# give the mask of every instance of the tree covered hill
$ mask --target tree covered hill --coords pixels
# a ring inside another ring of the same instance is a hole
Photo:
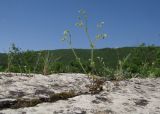
[[[83,72],[70,49],[47,50],[37,51],[33,51],[29,50],[27,51],[23,51],[15,47],[9,52],[11,53],[0,53],[0,71],[6,71],[6,69],[11,71],[12,72],[29,72],[40,73],[44,73],[44,70],[47,69],[47,72],[51,73],[66,72]],[[131,55],[127,61],[127,64],[124,65],[124,68],[132,72],[140,72],[139,68],[141,67],[144,68],[144,65],[153,66],[150,64],[155,64],[156,66],[156,70],[160,65],[160,47],[152,46],[141,46],[137,47],[131,47],[115,48],[111,48],[95,49],[94,52],[94,60],[96,65],[96,69],[101,69],[101,63],[99,63],[98,58],[103,58],[103,61],[107,67],[115,70],[118,66],[120,61],[124,60],[129,54]],[[80,59],[81,59],[82,63],[89,72],[89,69],[90,49],[75,49],[75,51]]]
[[[115,67],[117,64],[118,59],[121,59],[125,57],[135,49],[134,47],[125,47],[123,48],[116,48],[118,49],[112,48],[107,48],[99,49],[95,49],[94,55],[94,59],[97,60],[97,57],[99,57],[103,58],[105,63],[108,65],[112,67]],[[71,50],[69,49],[61,49],[59,50],[55,50],[49,52],[52,53],[53,57],[54,58],[59,58],[59,60],[57,61],[61,62],[65,64],[67,64],[71,62],[75,61],[75,58]],[[90,56],[90,49],[75,49],[76,52],[79,57],[83,62],[87,62],[89,60]],[[47,51],[42,51],[45,52]]]
[[[25,56],[26,59],[33,59],[32,64],[34,64],[35,63],[39,53],[44,56],[49,52],[51,61],[57,62],[59,63],[66,64],[64,65],[70,64],[70,63],[75,61],[75,58],[71,50],[69,49],[60,49],[56,50],[51,50],[33,51],[27,51],[23,52],[21,56],[19,54],[19,58],[22,58],[22,56]],[[118,59],[121,59],[126,56],[132,51],[134,50],[134,47],[123,47],[125,48],[120,48],[114,49],[116,48],[111,48],[95,49],[95,54],[94,59],[97,60],[97,57],[101,57],[103,58],[105,63],[109,66],[114,68],[117,64]],[[88,62],[88,61],[90,57],[90,49],[75,49],[76,52],[79,57],[80,59],[81,57],[82,62]],[[7,63],[8,59],[7,53],[0,53],[0,66],[4,68],[5,67],[7,67]],[[20,52],[15,52],[18,53]],[[29,64],[31,64],[30,62]]]

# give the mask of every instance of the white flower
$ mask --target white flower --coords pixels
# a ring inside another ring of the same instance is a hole
[[[97,59],[101,59],[100,58],[98,55]]]
[[[82,9],[81,9],[77,12],[81,14],[81,15],[85,15],[86,13],[86,11]]]
[[[102,22],[97,23],[97,28],[102,28],[104,25],[104,21],[100,21]]]
[[[69,34],[69,30],[65,30],[64,32],[64,36],[67,36]]]
[[[82,28],[84,24],[83,23],[81,20],[79,23],[78,21],[75,25],[78,27]]]
[[[103,37],[106,38],[107,36],[106,32],[105,34],[104,32]]]
[[[103,34],[97,34],[96,37],[97,41],[99,39],[103,39],[107,37],[107,34],[105,33]]]

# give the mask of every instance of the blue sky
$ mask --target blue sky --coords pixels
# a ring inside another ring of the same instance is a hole
[[[16,45],[24,50],[28,49],[33,50],[53,49],[57,49],[68,48],[66,44],[61,42],[60,39],[63,35],[63,30],[68,29],[72,32],[73,46],[76,48],[89,48],[87,40],[82,30],[75,27],[75,23],[77,22],[78,10],[80,9],[84,9],[87,11],[89,18],[89,31],[93,39],[97,32],[96,23],[100,21],[104,21],[105,23],[104,31],[108,34],[108,38],[102,41],[97,42],[97,48],[113,47],[135,46],[141,43],[160,45],[160,0],[0,0],[0,52],[6,52],[11,43],[15,43]]]

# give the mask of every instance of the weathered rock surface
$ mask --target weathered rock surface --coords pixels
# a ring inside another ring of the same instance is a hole
[[[86,94],[90,92],[88,86],[90,84],[90,80],[83,74],[55,74],[47,76],[39,75],[35,75],[30,77],[28,76],[15,75],[10,75],[6,76],[0,73],[0,114],[160,114],[160,78],[153,79],[142,79],[134,78],[129,80],[121,81],[106,81],[103,84],[103,91],[97,94]],[[31,107],[24,107],[29,106]]]

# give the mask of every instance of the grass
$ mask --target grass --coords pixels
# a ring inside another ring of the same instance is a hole
[[[159,77],[160,72],[159,74],[160,63],[159,58],[160,60],[160,47],[151,46],[147,46],[143,47],[130,47],[114,49],[107,48],[103,49],[95,49],[95,60],[94,58],[96,72],[99,76],[103,76],[106,77],[111,80],[115,78],[114,75],[117,72],[114,72],[120,69],[124,71],[123,74],[126,75],[125,78],[130,78],[136,76],[136,75],[142,77],[154,77],[152,76]],[[39,73],[43,74],[44,64],[44,58],[48,55],[48,51],[23,51],[19,54],[14,54],[9,56],[12,56],[12,60],[11,63],[9,58],[8,60],[8,56],[9,55],[4,53],[0,55],[0,72],[4,72],[27,73],[29,72],[28,69],[30,69],[30,74],[31,73]],[[67,49],[63,50],[57,50],[49,51],[50,54],[50,59],[48,72],[49,74],[56,73],[84,73],[84,72],[75,58],[75,61],[71,50]],[[88,60],[89,59],[90,51],[89,49],[74,49],[80,59],[82,64],[86,71],[87,72],[91,72],[90,63]],[[128,58],[124,65],[119,65],[123,63],[117,61],[124,61],[124,57],[125,58],[130,54],[131,54]],[[24,66],[28,66],[27,67],[26,71]],[[117,56],[117,52],[119,53],[119,57]],[[8,69],[8,64],[10,65],[9,70]]]
[[[50,62],[49,64],[50,60],[50,55],[49,50],[47,54],[43,59],[44,61],[43,73],[44,75],[48,75],[49,73],[49,68]]]

